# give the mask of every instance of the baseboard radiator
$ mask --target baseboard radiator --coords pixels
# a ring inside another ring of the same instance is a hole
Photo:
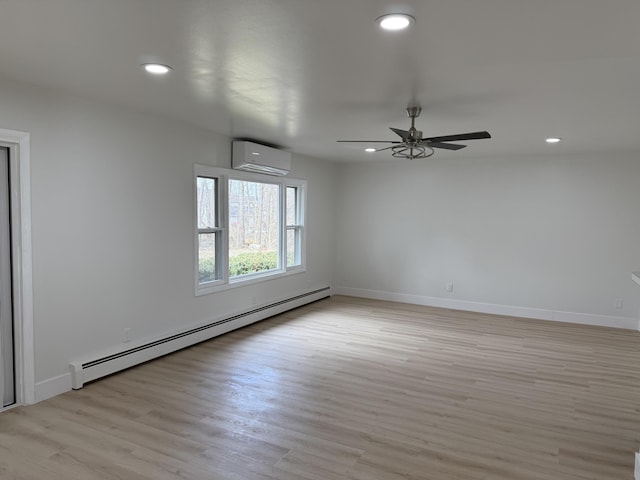
[[[179,333],[103,357],[90,360],[70,363],[71,380],[73,389],[80,389],[86,383],[179,350],[210,339],[228,332],[284,312],[331,296],[331,288],[327,286],[266,305]]]

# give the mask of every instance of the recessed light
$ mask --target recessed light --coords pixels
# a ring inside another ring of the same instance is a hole
[[[559,143],[561,140],[561,138],[557,137],[551,137],[544,140],[548,143],[552,144]]]
[[[365,148],[365,152],[372,153],[377,151],[375,150],[377,149],[369,147],[371,148]]]
[[[156,75],[164,75],[170,72],[172,69],[170,66],[161,64],[149,63],[143,65],[143,68],[149,73]]]
[[[376,21],[382,29],[390,31],[396,31],[403,30],[407,28],[415,22],[415,18],[409,15],[405,14],[387,14],[377,18]]]

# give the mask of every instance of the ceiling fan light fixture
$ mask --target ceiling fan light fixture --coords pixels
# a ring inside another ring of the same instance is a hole
[[[408,146],[403,144],[391,147],[392,157],[397,158],[409,159],[410,160],[427,158],[433,155],[435,152],[433,148],[427,145]]]
[[[415,18],[413,16],[406,14],[387,14],[377,18],[376,21],[382,29],[389,31],[398,31],[403,30],[407,28],[415,22]]]

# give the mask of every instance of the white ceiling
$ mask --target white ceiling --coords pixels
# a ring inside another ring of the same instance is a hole
[[[333,160],[389,160],[389,153],[364,154],[364,145],[336,144],[337,139],[395,139],[388,126],[407,129],[410,123],[403,109],[415,101],[424,107],[417,124],[427,137],[488,129],[494,139],[470,141],[466,149],[456,152],[437,150],[438,157],[573,153],[589,151],[640,150],[640,1],[634,0],[165,0],[0,0],[0,77],[42,85],[184,121],[234,137],[248,137],[285,147],[295,152]],[[396,33],[380,32],[374,21],[381,14],[398,11],[412,14],[417,20],[411,31]],[[171,65],[175,70],[165,78],[149,77],[138,65],[151,60]],[[551,147],[543,141],[546,136],[563,136],[563,143]]]

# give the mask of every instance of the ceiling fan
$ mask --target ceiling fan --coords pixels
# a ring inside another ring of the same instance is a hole
[[[389,127],[392,131],[401,137],[402,141],[387,141],[377,140],[371,141],[349,140],[338,140],[339,143],[382,143],[391,144],[390,146],[373,150],[377,152],[391,149],[393,157],[398,158],[417,159],[429,157],[434,154],[434,149],[437,148],[449,150],[458,150],[466,147],[466,145],[455,144],[451,142],[491,138],[491,135],[487,131],[483,131],[426,138],[422,138],[423,132],[415,129],[415,119],[420,115],[422,108],[418,106],[407,107],[407,114],[411,119],[411,126],[408,131]]]

